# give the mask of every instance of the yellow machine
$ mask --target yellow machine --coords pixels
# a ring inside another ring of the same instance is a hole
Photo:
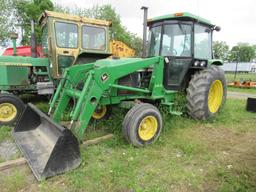
[[[115,40],[111,40],[113,41],[110,41],[110,50],[113,55],[113,56],[122,57],[134,57],[135,55],[135,50],[131,48],[124,43],[120,41]]]

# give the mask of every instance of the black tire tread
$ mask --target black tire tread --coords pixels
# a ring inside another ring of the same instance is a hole
[[[224,104],[226,99],[226,82],[224,72],[220,67],[213,65],[206,69],[196,73],[192,76],[191,80],[187,89],[187,105],[186,105],[188,113],[192,118],[199,120],[205,120],[209,118],[214,116],[216,114],[211,114],[209,110],[208,109],[208,94],[209,88],[212,82],[212,80],[217,79],[221,80],[223,85],[224,90],[223,95],[222,106],[220,107],[221,109]]]
[[[5,93],[1,93],[0,96],[0,103],[5,102],[9,102],[15,105],[15,106],[17,110],[17,115],[12,121],[8,122],[0,122],[0,125],[6,125],[13,126],[18,118],[21,114],[25,108],[25,105],[22,100],[18,97],[12,94]]]
[[[150,104],[146,103],[140,103],[142,104],[137,104],[131,109],[130,110],[125,117],[123,125],[123,133],[127,141],[134,146],[139,147],[150,144],[151,143],[155,141],[159,136],[161,132],[162,124],[162,118],[160,113],[158,109],[154,106]],[[142,142],[137,138],[136,133],[134,130],[134,128],[139,121],[139,120],[143,115],[152,111],[156,114],[159,119],[159,130],[152,141],[148,142]]]

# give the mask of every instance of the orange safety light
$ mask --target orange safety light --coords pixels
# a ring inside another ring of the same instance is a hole
[[[177,17],[183,16],[183,13],[181,12],[173,14]]]

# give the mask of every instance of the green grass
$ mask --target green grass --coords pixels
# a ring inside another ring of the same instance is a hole
[[[249,88],[251,89],[245,88],[240,88],[232,87],[228,87],[228,91],[237,92],[245,93],[256,94],[256,88]]]
[[[247,81],[251,80],[252,81],[256,81],[256,73],[237,73],[236,77],[236,81]],[[240,88],[232,87],[228,87],[228,91],[230,91],[246,93],[256,94],[256,88],[249,88],[251,89],[245,88]],[[234,73],[226,73],[225,75],[227,82],[233,82],[234,80]]]
[[[11,139],[11,128],[7,126],[1,126],[0,129],[0,144],[3,140],[4,141],[8,139]]]
[[[17,170],[12,171],[12,173],[7,175],[2,172],[0,174],[1,191],[3,192],[14,191],[18,191],[27,187],[29,183],[28,182],[26,179],[26,176],[24,172],[23,173],[24,169],[20,169],[23,170],[21,171],[17,169]]]
[[[202,122],[193,120],[185,116],[177,116],[163,115],[164,126],[160,137],[158,141],[152,145],[142,148],[135,148],[131,146],[123,139],[121,131],[121,123],[126,111],[124,110],[114,109],[113,114],[109,121],[93,122],[87,132],[87,139],[110,132],[114,133],[114,139],[86,148],[81,148],[82,160],[81,166],[77,169],[62,175],[54,177],[42,182],[31,181],[31,175],[30,171],[17,168],[9,173],[7,177],[0,176],[0,188],[9,191],[17,191],[22,189],[34,191],[128,191],[147,191],[151,192],[160,191],[256,191],[256,169],[255,152],[256,144],[255,142],[256,134],[255,126],[256,120],[256,115],[245,111],[245,101],[241,100],[227,100],[226,105],[217,118],[207,121]]]
[[[251,80],[252,81],[256,81],[256,73],[238,73],[237,72],[235,81],[247,81]],[[233,82],[235,77],[235,74],[233,73],[225,73],[225,76],[227,80],[227,82]]]

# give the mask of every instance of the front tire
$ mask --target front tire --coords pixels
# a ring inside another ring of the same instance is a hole
[[[162,118],[160,113],[158,109],[154,106],[150,104],[144,103],[140,104],[138,104],[129,110],[124,119],[123,124],[123,132],[124,136],[129,143],[137,147],[139,147],[153,143],[159,137],[162,127]]]
[[[188,114],[193,118],[199,120],[205,120],[213,117],[217,114],[224,104],[226,99],[227,90],[226,85],[225,75],[223,70],[217,66],[214,65],[210,67],[195,74],[190,81],[189,85],[187,89],[187,106]]]
[[[11,94],[0,94],[0,125],[7,125],[11,126],[15,124],[18,118],[24,110],[25,106],[22,100],[16,96]]]

